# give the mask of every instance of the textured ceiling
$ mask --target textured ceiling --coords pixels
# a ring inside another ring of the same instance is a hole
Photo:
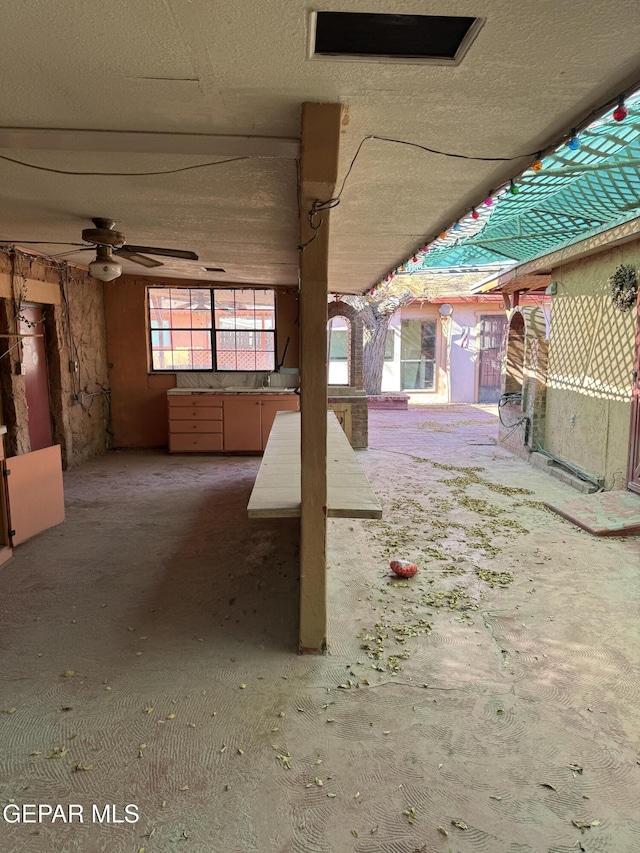
[[[299,137],[301,104],[305,101],[340,101],[350,108],[342,137],[341,168],[343,176],[363,136],[373,134],[412,141],[435,148],[485,156],[511,156],[540,149],[574,125],[590,109],[635,82],[640,62],[637,45],[640,11],[636,0],[612,0],[607,4],[549,0],[491,0],[432,2],[333,0],[330,10],[475,15],[487,20],[460,67],[306,59],[308,6],[285,0],[140,0],[105,5],[76,0],[22,0],[3,15],[0,122],[9,126]],[[112,216],[129,241],[197,250],[201,264],[166,263],[161,274],[210,277],[202,266],[224,266],[226,281],[295,284],[297,277],[298,216],[294,160],[254,159],[169,176],[126,178],[52,175],[0,161],[0,239],[77,241],[90,216]],[[529,161],[497,164],[452,160],[394,144],[367,141],[347,182],[340,206],[332,213],[330,290],[363,291],[416,249],[425,235],[432,235]],[[81,171],[162,171],[217,159],[203,156],[60,152],[2,149],[0,153],[36,164]]]

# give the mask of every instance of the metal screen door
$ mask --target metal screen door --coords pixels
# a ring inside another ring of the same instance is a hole
[[[506,315],[483,315],[480,319],[481,329],[479,339],[479,376],[478,403],[496,403],[500,396],[502,381],[502,367],[504,344],[507,322]]]

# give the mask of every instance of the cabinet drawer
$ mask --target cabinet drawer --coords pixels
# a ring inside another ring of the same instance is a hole
[[[219,451],[223,450],[222,434],[170,434],[169,439],[169,448],[170,452],[196,452]]]
[[[169,426],[170,434],[197,433],[201,433],[222,434],[222,420],[177,420],[171,419]]]
[[[169,417],[170,421],[177,420],[186,420],[190,419],[208,421],[222,421],[222,407],[204,406],[181,406],[177,407],[170,407],[169,412]]]
[[[180,407],[202,406],[209,407],[215,407],[222,408],[222,400],[220,395],[202,394],[203,395],[191,394],[186,394],[182,395],[168,395],[169,408]]]

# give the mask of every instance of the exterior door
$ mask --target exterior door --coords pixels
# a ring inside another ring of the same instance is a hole
[[[635,346],[635,352],[632,393],[630,438],[629,445],[629,458],[627,484],[629,490],[640,493],[640,300],[638,306]]]
[[[478,403],[497,403],[501,395],[503,345],[506,332],[507,322],[506,316],[500,315],[483,315],[480,319],[479,354],[479,378]]]
[[[25,368],[25,388],[28,411],[28,420],[31,452],[49,447],[53,444],[51,424],[43,317],[43,310],[41,306],[26,306],[21,309],[20,333],[29,336],[21,338],[23,353],[22,362]]]

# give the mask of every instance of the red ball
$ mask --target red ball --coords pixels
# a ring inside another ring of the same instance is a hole
[[[476,220],[479,218],[479,214],[478,212],[474,210],[471,215],[472,219]]]
[[[613,112],[613,119],[618,122],[622,121],[627,118],[628,113],[627,109],[624,105],[620,104]]]
[[[417,574],[418,570],[417,566],[413,563],[405,560],[394,560],[390,562],[390,567],[394,573],[400,577],[405,578],[413,577]]]

